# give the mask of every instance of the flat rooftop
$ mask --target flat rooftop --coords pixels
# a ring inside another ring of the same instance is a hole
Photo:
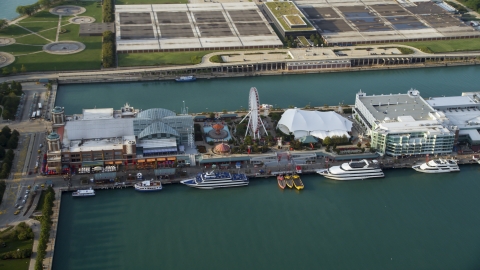
[[[116,20],[116,26],[117,52],[141,51],[145,52],[152,51],[182,51],[220,49],[263,48],[270,48],[279,47],[283,45],[255,3],[251,2],[221,3],[210,3],[188,4],[121,5],[115,6]]]
[[[387,42],[424,39],[437,39],[457,37],[475,36],[480,37],[480,32],[460,20],[457,16],[453,15],[432,1],[406,1],[398,2],[393,0],[373,1],[314,1],[300,0],[295,2],[306,17],[317,29],[330,44],[382,43]]]
[[[297,7],[293,2],[267,2],[263,4],[266,5],[265,6],[279,23],[285,31],[296,31],[315,30],[315,28],[305,19],[304,15]],[[291,27],[292,19],[297,16],[302,20],[305,26],[297,27]]]
[[[426,120],[430,119],[429,113],[435,110],[420,96],[418,91],[418,95],[400,94],[380,95],[376,95],[359,97],[360,100],[376,120],[380,121],[387,120],[395,120],[399,117],[406,116],[411,116],[415,121]]]
[[[472,108],[476,107],[476,108],[480,109],[480,92],[465,92],[460,96],[438,97],[430,97],[427,101],[432,107],[441,110],[456,109],[463,108],[468,108],[468,107]]]

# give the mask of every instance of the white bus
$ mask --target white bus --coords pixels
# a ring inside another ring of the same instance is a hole
[[[36,118],[36,114],[35,110],[32,114],[31,119],[35,119]]]
[[[38,109],[41,110],[42,108],[42,104],[40,103],[38,103]]]
[[[36,115],[36,117],[40,117],[41,115],[41,111],[39,110],[37,110]]]

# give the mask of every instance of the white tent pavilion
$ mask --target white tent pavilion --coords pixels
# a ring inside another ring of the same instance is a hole
[[[332,111],[327,112],[311,111],[306,111],[297,108],[286,110],[279,121],[277,126],[283,133],[288,134],[293,133],[296,140],[309,135],[322,139],[326,137],[341,136],[346,135],[349,139],[350,135],[348,133],[352,128],[352,122],[338,114]]]

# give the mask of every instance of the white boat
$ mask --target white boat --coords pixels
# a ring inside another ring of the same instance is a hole
[[[328,169],[317,170],[317,173],[327,178],[335,180],[360,180],[372,178],[377,178],[384,177],[384,174],[382,170],[379,166],[377,160],[369,161],[365,159],[359,161],[353,161],[343,164],[339,166],[333,166]]]
[[[191,187],[202,189],[208,189],[223,188],[232,187],[247,186],[249,183],[248,177],[244,174],[233,174],[226,172],[220,172],[216,173],[213,171],[210,172],[197,174],[195,178],[190,179],[181,181],[181,183]]]
[[[86,197],[95,196],[95,192],[91,187],[90,189],[84,190],[77,190],[77,191],[72,193],[72,196],[75,197]]]
[[[155,191],[159,191],[162,190],[162,186],[161,181],[149,180],[145,180],[147,181],[142,181],[134,185],[135,190],[143,192]]]
[[[480,164],[480,156],[478,155],[473,155],[472,157],[472,161],[473,160],[479,164]]]
[[[455,172],[459,172],[460,170],[458,165],[456,161],[455,160],[435,159],[434,159],[420,165],[416,165],[412,166],[413,169],[419,172],[428,173],[438,173]]]

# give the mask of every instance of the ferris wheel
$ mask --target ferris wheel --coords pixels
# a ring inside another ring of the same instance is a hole
[[[245,136],[250,132],[252,139],[260,139],[260,126],[262,126],[264,131],[265,131],[265,134],[268,134],[263,123],[263,122],[260,117],[259,108],[259,97],[257,89],[253,86],[250,90],[249,97],[249,111],[241,121],[240,123],[242,123],[248,116],[249,118],[247,128]]]

